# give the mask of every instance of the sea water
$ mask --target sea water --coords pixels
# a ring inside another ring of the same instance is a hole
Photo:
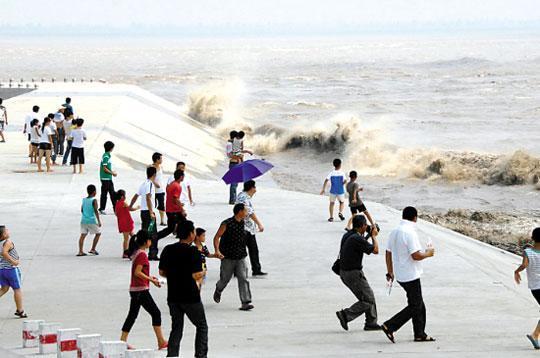
[[[540,36],[526,35],[485,34],[472,36],[370,37],[262,39],[91,38],[3,38],[0,42],[1,81],[10,78],[103,79],[109,82],[136,84],[183,106],[185,113],[211,126],[225,138],[230,129],[244,129],[248,134],[246,146],[275,164],[274,179],[285,188],[317,193],[334,157],[343,158],[345,170],[358,170],[365,198],[398,207],[412,204],[431,211],[459,208],[513,212],[528,216],[538,215],[539,192],[535,188],[540,170]]]

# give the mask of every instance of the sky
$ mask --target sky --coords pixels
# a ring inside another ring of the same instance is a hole
[[[540,0],[534,0],[312,0],[98,0],[0,0],[0,34],[33,33],[43,34],[60,32],[67,29],[71,32],[84,33],[102,32],[121,33],[165,33],[176,30],[187,33],[211,34],[215,33],[238,34],[245,32],[292,34],[353,32],[357,31],[418,30],[426,29],[497,28],[503,29],[524,27],[540,29]]]

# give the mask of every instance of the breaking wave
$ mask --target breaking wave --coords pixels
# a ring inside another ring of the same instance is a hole
[[[296,122],[290,129],[268,124],[257,127],[242,117],[239,100],[243,87],[241,81],[233,81],[212,84],[190,94],[187,106],[187,114],[198,121],[215,128],[216,132],[225,137],[232,128],[245,130],[248,135],[245,147],[254,150],[257,155],[266,155],[299,148],[325,153],[335,153],[344,159],[345,168],[354,168],[364,175],[376,175],[414,178],[426,180],[441,180],[450,182],[473,181],[488,185],[514,185],[535,184],[540,190],[540,159],[532,156],[523,151],[517,151],[509,155],[481,154],[481,153],[402,148],[389,142],[388,131],[380,124],[376,125],[364,122],[355,114],[341,113],[328,120],[313,122]]]

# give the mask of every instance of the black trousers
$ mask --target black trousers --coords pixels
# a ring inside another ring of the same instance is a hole
[[[116,201],[116,193],[114,188],[114,184],[112,180],[101,180],[101,189],[100,202],[100,206],[99,210],[105,210],[107,202],[107,195],[108,193],[113,206],[113,210],[115,210]]]
[[[171,213],[167,212],[167,227],[164,229],[156,233],[152,238],[152,244],[149,249],[149,257],[154,258],[158,256],[158,241],[172,233],[175,233],[177,225],[182,223],[186,220],[184,216],[180,213]]]
[[[251,264],[252,273],[256,273],[261,272],[261,266],[259,258],[259,252],[257,243],[256,238],[256,236],[251,234],[248,232],[246,232],[246,242],[248,250],[250,262]]]
[[[158,242],[156,226],[154,221],[154,229],[150,231],[149,228],[151,222],[155,220],[150,216],[150,210],[141,210],[140,214],[141,220],[141,229],[147,232],[152,241],[152,245],[149,250],[149,255],[148,253],[149,258],[156,258],[158,253],[158,249],[157,242]]]
[[[186,221],[185,217],[179,212],[166,212],[167,218],[167,227],[157,233],[157,238],[158,240],[163,238],[166,237],[172,233],[174,233],[178,230],[176,228],[178,223],[179,224],[180,224]]]
[[[425,331],[426,319],[426,309],[423,301],[421,287],[420,278],[409,282],[399,282],[406,292],[408,305],[401,311],[383,324],[391,331],[394,332],[398,330],[407,322],[412,319],[414,335],[415,338],[424,338],[426,335]]]
[[[161,326],[161,313],[150,293],[148,289],[144,291],[130,292],[131,299],[129,311],[125,321],[122,328],[122,332],[129,332],[133,326],[135,322],[141,307],[142,307],[151,315],[152,319],[152,326]]]
[[[168,303],[172,320],[172,326],[168,343],[168,350],[167,357],[179,357],[180,343],[183,335],[184,321],[184,315],[186,315],[191,322],[196,328],[195,343],[195,358],[206,358],[208,351],[208,328],[205,316],[204,306],[203,306],[202,302],[190,304],[184,303],[174,303],[170,302]]]

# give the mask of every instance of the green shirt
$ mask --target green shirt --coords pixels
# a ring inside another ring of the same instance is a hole
[[[108,173],[104,171],[104,165],[111,172],[112,172],[111,153],[109,152],[105,152],[102,157],[102,159],[100,167],[100,179],[103,180],[112,180],[112,174]]]

